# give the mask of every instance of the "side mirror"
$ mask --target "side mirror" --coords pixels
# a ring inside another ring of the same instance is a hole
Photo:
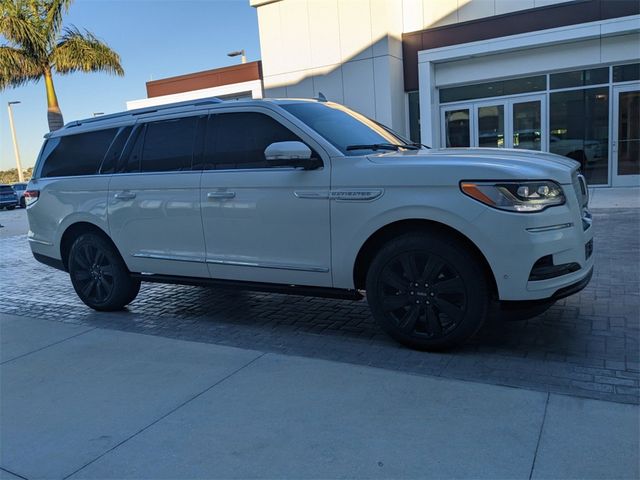
[[[265,158],[271,165],[278,166],[288,166],[300,168],[307,170],[318,168],[322,164],[317,159],[313,159],[311,149],[303,143],[299,141],[285,141],[283,142],[276,142],[269,145],[264,152]]]

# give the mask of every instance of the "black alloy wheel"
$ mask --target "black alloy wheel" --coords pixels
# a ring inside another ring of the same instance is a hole
[[[140,282],[131,278],[126,266],[118,253],[107,241],[97,234],[89,233],[81,235],[74,243],[69,254],[68,269],[72,283],[76,292],[82,301],[91,308],[108,311],[121,309],[135,298],[140,288]]]
[[[383,247],[374,260],[367,276],[367,297],[374,316],[383,329],[398,341],[414,348],[432,350],[448,348],[466,341],[480,328],[486,316],[489,300],[483,272],[475,258],[456,242],[436,236],[409,234],[392,241]]]

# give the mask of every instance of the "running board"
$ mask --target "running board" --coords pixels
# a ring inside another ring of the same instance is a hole
[[[346,289],[269,283],[243,281],[194,277],[189,277],[155,274],[150,274],[132,273],[131,276],[144,282],[175,284],[197,286],[208,286],[228,289],[287,294],[350,300],[360,300],[364,297],[359,291]]]

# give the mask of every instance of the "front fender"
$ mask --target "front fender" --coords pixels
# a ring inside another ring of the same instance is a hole
[[[408,188],[387,189],[380,198],[372,202],[332,202],[332,265],[334,286],[338,288],[355,288],[353,275],[357,256],[366,241],[379,230],[393,223],[408,220],[422,220],[440,223],[457,231],[477,246],[482,236],[474,222],[486,208],[461,194],[457,188],[439,187],[406,189]]]

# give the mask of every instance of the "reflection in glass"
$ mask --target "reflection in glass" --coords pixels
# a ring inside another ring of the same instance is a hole
[[[513,103],[513,144],[514,148],[520,149],[541,150],[541,101],[529,101],[531,102]]]
[[[445,112],[446,144],[447,147],[470,147],[470,120],[469,109],[459,109]]]
[[[478,108],[478,145],[481,147],[498,147],[502,148],[505,146],[504,139],[504,105],[497,105],[495,106],[486,106]]]
[[[589,184],[607,184],[608,174],[609,104],[609,91],[607,87],[591,89],[559,92],[550,94],[550,133],[549,144],[551,152],[571,158],[580,162],[582,171],[585,175]]]
[[[640,174],[640,91],[630,91],[619,93],[618,122],[618,175],[636,175]]]

